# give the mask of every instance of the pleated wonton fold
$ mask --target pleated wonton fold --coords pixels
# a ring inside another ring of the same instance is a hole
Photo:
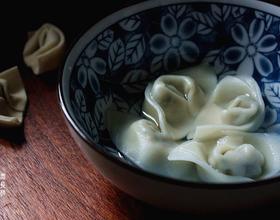
[[[205,182],[225,182],[229,183],[234,182],[248,182],[272,177],[280,173],[280,151],[279,144],[280,138],[277,134],[257,133],[251,133],[233,130],[223,130],[209,126],[197,127],[197,130],[193,140],[187,141],[172,150],[168,157],[169,161],[183,161],[188,164],[191,163],[197,166],[197,173],[201,180]]]
[[[56,69],[59,65],[62,59],[64,53],[65,47],[65,38],[63,33],[60,29],[53,25],[47,23],[42,26],[36,31],[31,33],[29,39],[26,44],[24,48],[23,55],[24,60],[27,66],[31,67],[34,73],[38,75],[39,74]]]
[[[256,131],[260,126],[263,122],[265,114],[265,107],[261,92],[259,87],[256,81],[252,77],[246,76],[225,76],[217,85],[212,95],[205,106],[196,119],[195,126],[206,125],[210,125],[213,127],[217,127],[229,129],[239,130],[246,131]]]
[[[21,124],[23,120],[23,114],[26,106],[27,100],[27,96],[17,67],[13,67],[1,73],[0,74],[0,127],[12,127],[17,126]]]
[[[143,111],[145,115],[156,123],[164,135],[174,140],[177,140],[185,137],[194,130],[193,124],[196,117],[206,103],[209,95],[212,93],[217,83],[217,78],[213,70],[205,65],[198,68],[195,67],[183,72],[179,72],[178,75],[165,75],[161,76],[156,80],[148,85],[145,91],[145,98],[143,106]]]
[[[112,110],[107,111],[107,127],[113,141],[121,152],[137,165],[137,166],[150,172],[152,172],[166,176],[188,180],[199,181],[195,172],[195,167],[184,162],[168,161],[167,158],[171,151],[181,143],[177,142],[171,140],[164,135],[156,125],[154,122],[146,119],[142,119],[136,116],[130,115]]]
[[[191,181],[196,181],[220,183],[250,182],[269,178],[280,174],[280,150],[279,146],[280,136],[272,133],[259,133],[258,130],[263,122],[265,114],[265,106],[260,88],[255,80],[251,76],[229,75],[218,81],[216,74],[209,66],[202,65],[178,72],[173,75],[162,75],[148,85],[145,91],[145,97],[142,108],[144,119],[140,116],[133,118],[128,114],[118,113],[111,111],[107,121],[107,127],[114,143],[121,152],[139,167],[151,172],[170,177]]]

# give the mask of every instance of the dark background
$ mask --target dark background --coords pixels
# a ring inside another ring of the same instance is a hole
[[[53,1],[37,1],[36,3],[28,1],[24,1],[24,4],[19,1],[13,1],[0,6],[0,71],[15,65],[22,65],[22,53],[24,45],[27,39],[27,31],[35,30],[44,23],[48,22],[57,25],[65,34],[68,48],[72,44],[74,40],[90,27],[101,19],[122,8],[140,2],[139,0],[112,0],[114,1],[106,0],[100,1],[57,1],[57,4]]]
[[[79,36],[90,27],[96,23],[101,19],[122,8],[136,3],[143,2],[140,0],[122,0],[80,1],[60,1],[38,1],[34,2],[26,1],[16,1],[6,2],[0,5],[0,71],[15,65],[22,65],[22,53],[27,34],[28,31],[35,30],[45,22],[49,22],[54,24],[61,28],[65,34],[67,42],[67,46],[71,45],[74,41]],[[278,4],[280,5],[279,0],[264,0],[267,2]]]

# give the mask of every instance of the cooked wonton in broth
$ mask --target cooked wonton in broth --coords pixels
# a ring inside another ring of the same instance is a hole
[[[129,115],[112,110],[108,111],[108,121],[107,126],[113,141],[119,150],[141,168],[151,172],[170,177],[186,180],[220,183],[243,182],[250,182],[275,176],[280,170],[280,136],[273,134],[261,133],[257,131],[264,121],[265,108],[260,89],[254,78],[247,76],[227,76],[219,81],[211,68],[203,65],[170,75],[163,75],[148,85],[145,91],[145,99],[143,103],[143,118]]]
[[[217,78],[213,70],[206,67],[201,68],[193,68],[190,70],[185,72],[185,76],[181,71],[181,75],[164,75],[160,77],[154,82],[148,85],[145,92],[145,100],[143,106],[143,111],[146,116],[154,121],[158,126],[163,134],[171,139],[176,140],[186,137],[189,133],[193,131],[193,127],[196,117],[206,103],[209,96],[213,91],[217,83]],[[208,83],[204,81],[208,78]]]

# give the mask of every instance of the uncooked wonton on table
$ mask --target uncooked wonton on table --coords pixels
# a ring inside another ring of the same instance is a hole
[[[22,80],[17,67],[13,67],[1,73],[0,74],[0,127],[10,127],[19,126],[23,121],[23,116],[27,101],[27,97]]]
[[[30,33],[29,39],[26,44],[24,48],[23,55],[24,60],[27,66],[31,67],[33,71],[36,75],[49,71],[56,69],[59,65],[62,59],[64,53],[65,47],[65,38],[63,33],[60,29],[55,26],[51,24],[46,23],[37,30],[37,31]]]

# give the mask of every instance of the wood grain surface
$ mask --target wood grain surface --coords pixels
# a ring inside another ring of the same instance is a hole
[[[86,161],[68,131],[60,110],[57,97],[57,82],[58,70],[37,78],[22,63],[21,52],[25,38],[26,31],[46,21],[51,21],[65,28],[66,36],[69,41],[73,40],[77,33],[104,16],[120,8],[137,1],[125,1],[121,4],[114,4],[101,13],[95,15],[95,21],[80,23],[84,25],[71,26],[67,21],[75,22],[71,15],[74,9],[62,18],[58,16],[58,12],[49,17],[45,14],[37,14],[37,18],[25,18],[16,35],[6,35],[5,42],[0,43],[0,47],[4,48],[0,54],[2,58],[0,71],[13,65],[19,65],[29,98],[29,103],[26,114],[24,127],[15,130],[0,129],[0,171],[6,174],[4,185],[6,194],[0,198],[0,220],[5,219],[17,220],[58,219],[76,219],[85,220],[89,219],[104,220],[157,219],[196,219],[200,217],[169,212],[151,207],[128,196],[115,187],[103,177],[99,173],[95,168]],[[268,212],[276,214],[278,203],[261,209],[244,211],[240,213],[232,214],[230,218],[259,216],[264,218]],[[7,43],[14,41],[14,47],[4,47]],[[86,20],[88,15],[84,15],[80,21]],[[10,26],[6,24],[6,28],[10,31]],[[223,216],[216,216],[216,218],[223,218]],[[4,51],[9,51],[9,55]]]

